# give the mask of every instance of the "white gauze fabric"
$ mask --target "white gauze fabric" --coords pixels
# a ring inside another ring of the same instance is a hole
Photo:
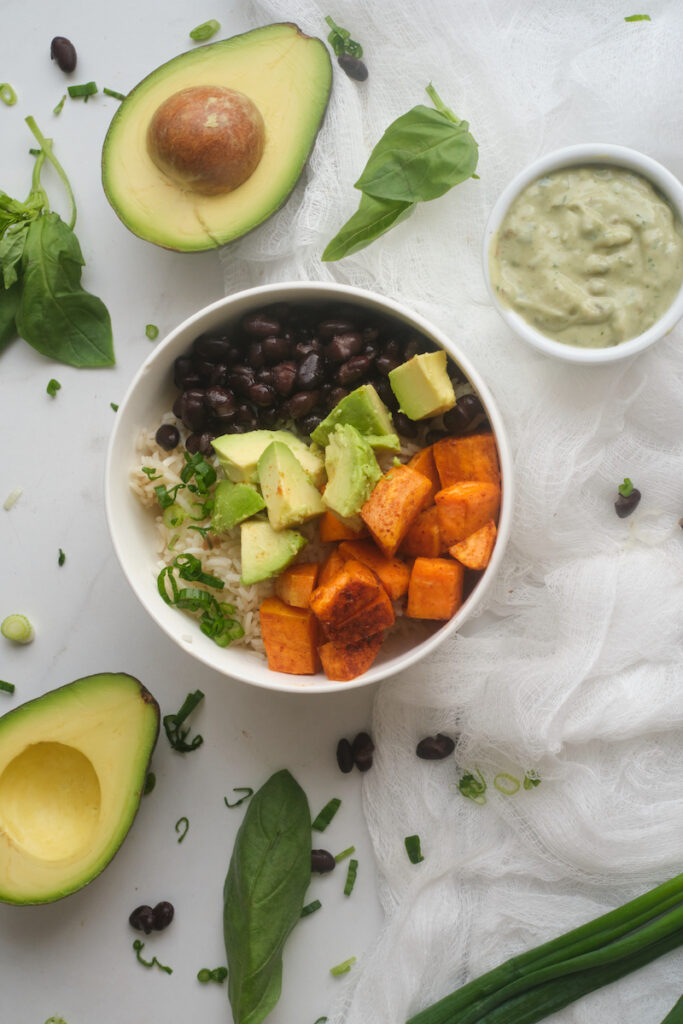
[[[370,78],[358,85],[335,68],[333,97],[308,166],[287,205],[261,228],[221,252],[227,293],[260,283],[297,279],[340,280],[398,298],[445,330],[481,370],[499,403],[515,453],[516,498],[512,540],[484,613],[432,656],[378,688],[374,713],[375,765],[364,779],[364,805],[375,852],[386,927],[345,980],[333,1024],[394,1024],[509,956],[563,932],[683,870],[683,673],[681,669],[683,462],[683,364],[681,328],[643,355],[604,369],[579,368],[537,356],[509,332],[490,305],[481,273],[481,247],[487,212],[511,176],[539,154],[579,141],[606,141],[640,148],[683,176],[681,144],[683,9],[677,0],[647,2],[651,22],[625,23],[624,16],[641,12],[617,0],[508,0],[336,1],[333,8],[310,0],[258,0],[248,8],[252,25],[292,19],[310,34],[325,36],[327,13],[363,44]],[[423,89],[431,80],[446,104],[468,121],[480,147],[479,180],[465,182],[363,251],[334,265],[319,262],[324,246],[358,205],[359,194],[352,186],[387,124],[416,104],[428,101]],[[683,960],[677,952],[556,1014],[561,1024],[657,1024],[680,995]],[[415,758],[416,741],[438,731],[460,735],[455,755],[441,763]],[[621,521],[612,510],[617,486],[628,475],[644,494],[636,513]],[[490,784],[498,771],[520,778],[532,767],[542,776],[541,786],[505,797]],[[477,767],[490,783],[484,807],[465,800],[456,789],[460,775]],[[425,861],[410,865],[402,841],[417,832]]]

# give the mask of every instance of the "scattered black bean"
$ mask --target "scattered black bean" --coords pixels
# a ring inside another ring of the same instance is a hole
[[[350,773],[354,766],[354,759],[353,750],[351,744],[346,738],[342,738],[337,745],[336,756],[338,765],[341,771],[346,774]]]
[[[417,436],[418,430],[416,423],[409,419],[404,413],[398,412],[394,412],[393,417],[394,425],[398,433],[409,438],[413,438]]]
[[[430,429],[425,436],[425,442],[427,446],[431,445],[449,436],[449,432],[442,429]]]
[[[318,338],[311,337],[307,339],[297,341],[293,348],[293,356],[298,363],[312,352],[317,352],[322,350],[322,345]]]
[[[327,397],[327,408],[331,410],[333,408],[345,397],[349,394],[348,389],[338,386],[336,386],[331,388]]]
[[[297,420],[309,413],[317,406],[320,398],[320,393],[317,391],[302,391],[296,393],[290,397],[288,401],[282,406],[283,417]]]
[[[163,930],[170,925],[174,916],[174,907],[169,901],[161,901],[153,908],[154,926],[156,930]]]
[[[222,420],[229,420],[235,417],[236,409],[236,404],[233,392],[217,385],[210,385],[205,392],[205,403],[215,418]]]
[[[296,377],[296,387],[305,390],[312,390],[317,388],[322,382],[324,378],[324,360],[320,352],[313,350],[306,355],[298,365]]]
[[[337,62],[347,76],[356,81],[365,81],[368,77],[368,70],[363,61],[349,54],[344,54],[337,56]]]
[[[304,434],[308,436],[319,426],[323,419],[323,417],[320,413],[312,412],[298,420],[298,427]]]
[[[638,489],[633,488],[628,496],[625,496],[620,493],[614,503],[615,511],[618,517],[624,518],[630,515],[634,512],[642,497],[641,493]]]
[[[257,424],[257,416],[252,406],[246,403],[242,403],[237,406],[236,417],[239,422],[250,429],[255,428]]]
[[[256,312],[245,317],[242,321],[242,328],[245,333],[250,336],[259,338],[263,338],[274,335],[279,335],[281,328],[279,321],[264,313],[260,312]]]
[[[450,736],[439,733],[434,736],[427,736],[418,743],[416,749],[416,753],[419,758],[430,760],[440,760],[449,756],[455,750],[455,742]]]
[[[325,850],[311,850],[311,868],[312,872],[321,873],[327,873],[334,869],[336,863],[333,855],[329,852]]]
[[[248,390],[247,396],[253,404],[261,408],[265,408],[270,406],[275,402],[276,394],[275,389],[267,384],[256,381]]]
[[[384,404],[393,412],[398,410],[399,404],[390,385],[388,378],[384,377],[373,378],[369,381],[374,387]]]
[[[155,913],[152,907],[148,905],[140,905],[129,915],[129,923],[135,930],[142,931],[148,935],[156,928],[155,921]]]
[[[379,372],[385,376],[388,376],[390,372],[398,367],[403,361],[402,359],[394,356],[385,351],[376,356],[375,361],[375,366],[378,372]]]
[[[329,319],[319,322],[317,326],[317,333],[319,338],[324,342],[329,341],[337,335],[353,332],[357,329],[354,321],[338,318],[333,319]]]
[[[264,339],[262,343],[263,356],[266,364],[271,365],[287,359],[289,356],[292,348],[292,344],[291,340],[283,337],[269,336]]]
[[[223,337],[219,338],[203,335],[196,339],[193,345],[194,352],[199,359],[205,360],[210,363],[228,363],[234,346],[228,339]]]
[[[167,451],[174,449],[180,443],[180,434],[178,428],[171,424],[163,424],[158,429],[155,435],[156,443],[162,448]]]
[[[198,452],[205,456],[213,455],[214,453],[211,442],[218,436],[215,432],[204,431],[200,433],[196,432],[189,435],[185,444],[187,451],[191,454],[195,454]],[[221,430],[222,434],[228,431]]]
[[[231,367],[227,377],[227,384],[236,394],[243,395],[247,395],[250,388],[255,382],[255,375],[254,371],[251,367],[240,364],[236,364]]]
[[[357,768],[362,772],[369,770],[373,762],[374,744],[369,734],[365,732],[361,732],[353,739],[352,748],[354,762]]]
[[[353,356],[358,355],[363,347],[363,339],[359,332],[347,331],[336,333],[325,349],[325,355],[330,362],[335,364],[344,362]]]
[[[204,402],[204,392],[199,389],[189,389],[182,392],[180,399],[179,415],[186,427],[192,431],[200,431],[205,425],[207,418],[207,411]]]
[[[462,434],[473,428],[477,419],[484,416],[484,410],[480,399],[475,394],[467,394],[458,399],[454,407],[443,415],[443,425],[450,434]]]
[[[335,380],[340,386],[347,387],[352,384],[359,384],[367,375],[372,366],[373,361],[371,357],[364,355],[358,355],[352,357],[340,365],[335,374]]]
[[[77,55],[75,47],[68,38],[57,36],[52,39],[50,51],[51,59],[55,60],[60,70],[66,73],[70,73],[74,71],[77,63]]]
[[[273,379],[273,386],[278,394],[285,398],[289,396],[293,389],[297,373],[297,366],[295,362],[291,361],[287,361],[276,364],[272,369]]]

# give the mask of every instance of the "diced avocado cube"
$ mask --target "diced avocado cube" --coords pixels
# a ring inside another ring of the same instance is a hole
[[[270,578],[285,569],[294,559],[307,542],[301,534],[292,530],[275,531],[267,521],[254,519],[241,523],[241,560],[242,568],[241,583],[245,585],[251,584]]]
[[[454,406],[456,400],[452,383],[447,372],[447,356],[445,350],[418,354],[389,372],[389,382],[400,406],[400,411],[413,420],[420,420],[436,416],[449,410]]]
[[[325,464],[328,480],[323,497],[324,503],[333,511],[344,518],[356,515],[369,496],[382,474],[371,446],[352,424],[338,424],[331,433],[325,451]]]
[[[287,445],[316,486],[320,486],[324,480],[324,462],[321,454],[307,445],[290,431],[278,430],[256,430],[241,434],[227,434],[216,438],[212,443],[222,467],[227,477],[234,482],[256,483],[258,478],[257,463],[264,450],[275,440]]]
[[[231,530],[234,526],[265,508],[265,501],[254,487],[245,483],[234,483],[229,480],[220,480],[214,491],[214,505],[211,524],[211,529],[219,533]]]
[[[258,478],[264,500],[266,504],[270,524],[274,530],[281,530],[287,527],[299,524],[324,512],[324,508],[321,496],[289,447],[280,441],[272,441],[264,451],[257,462]]]
[[[314,430],[311,435],[312,440],[323,446],[327,445],[330,434],[338,424],[350,424],[363,436],[367,438],[372,447],[392,451],[400,451],[399,439],[395,433],[390,412],[381,400],[375,388],[370,384],[365,384],[354,390],[337,404],[330,413]]]

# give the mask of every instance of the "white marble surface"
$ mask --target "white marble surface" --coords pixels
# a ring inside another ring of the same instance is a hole
[[[283,993],[271,1024],[312,1021],[328,1012],[344,978],[331,978],[329,967],[366,949],[381,924],[372,853],[362,814],[360,774],[340,775],[334,755],[337,739],[369,725],[372,691],[361,689],[330,696],[273,694],[216,676],[184,655],[145,615],[125,583],[109,542],[103,508],[103,458],[117,403],[150,347],[144,324],[157,323],[161,337],[189,314],[223,294],[217,254],[175,255],[138,240],[118,221],[101,191],[99,168],[102,141],[118,101],[99,95],[86,104],[68,99],[59,118],[51,113],[69,81],[89,81],[125,92],[150,70],[190,46],[187,31],[205,18],[218,17],[225,36],[249,27],[238,3],[199,7],[171,0],[162,5],[124,0],[109,4],[70,0],[55,4],[0,0],[0,78],[11,82],[20,98],[15,107],[0,107],[0,188],[21,199],[28,193],[33,162],[27,151],[34,142],[23,118],[33,114],[69,174],[78,203],[77,233],[87,262],[83,285],[105,301],[112,315],[117,366],[106,370],[77,370],[51,362],[17,339],[0,356],[0,421],[3,439],[0,479],[0,504],[16,486],[24,491],[10,512],[0,509],[0,616],[22,610],[36,626],[36,640],[24,649],[1,642],[0,677],[16,683],[15,697],[0,694],[0,712],[91,672],[124,670],[142,679],[167,713],[176,710],[189,689],[202,688],[207,698],[193,720],[205,744],[185,758],[172,752],[162,735],[153,759],[157,788],[145,799],[129,837],[107,870],[84,890],[56,904],[30,908],[0,906],[0,1021],[6,1024],[42,1024],[51,1015],[62,1015],[68,1024],[149,1024],[153,1021],[221,1023],[229,1019],[225,987],[199,985],[196,970],[224,963],[221,928],[222,884],[242,810],[226,810],[222,798],[235,786],[259,786],[272,771],[287,766],[305,788],[314,814],[334,794],[344,803],[321,843],[335,852],[354,843],[360,865],[353,897],[342,897],[345,868],[313,880],[309,896],[323,901],[323,910],[300,923],[286,948]],[[149,937],[145,952],[174,967],[173,976],[137,965],[127,915],[139,902],[173,901],[177,918],[166,932]],[[57,34],[71,38],[79,54],[78,68],[68,81],[49,58],[50,39]],[[44,177],[54,209],[69,211],[58,180],[49,171]],[[179,846],[173,824],[185,814],[191,829]],[[52,376],[63,386],[54,399],[44,389]],[[62,568],[56,563],[60,546],[67,556]]]

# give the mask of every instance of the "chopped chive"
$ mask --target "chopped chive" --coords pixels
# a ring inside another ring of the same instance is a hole
[[[204,41],[210,38],[220,30],[220,24],[216,19],[211,19],[206,22],[199,25],[189,32],[189,36],[195,41]]]
[[[301,912],[300,917],[304,917],[308,916],[321,908],[322,905],[320,901],[316,899],[303,907]]]
[[[141,472],[147,476],[150,481],[161,479],[162,474],[158,473],[155,467],[144,466],[146,467],[141,467]]]
[[[520,787],[520,783],[518,779],[507,773],[498,773],[494,778],[493,784],[498,791],[505,795],[512,795],[518,791]]]
[[[49,381],[46,388],[46,392],[50,397],[54,397],[56,395],[57,391],[61,389],[61,383],[52,377]]]
[[[17,101],[17,95],[14,89],[9,83],[5,82],[0,84],[0,99],[5,105],[10,106],[15,105]]]
[[[354,956],[329,969],[332,976],[338,976],[349,972],[353,964],[355,963],[357,958]]]
[[[63,550],[60,547],[58,550],[58,566],[63,566],[66,560],[66,556]]]
[[[625,478],[623,484],[618,486],[618,492],[625,498],[630,496],[634,488],[632,482],[629,478]]]
[[[338,863],[355,852],[355,846],[350,846],[335,856],[335,862]]]
[[[121,101],[125,99],[125,95],[120,92],[104,87],[102,90],[103,94],[111,97]]]
[[[164,509],[162,516],[162,520],[165,527],[169,529],[174,529],[182,525],[185,519],[185,512],[179,504],[174,503]]]
[[[3,504],[3,508],[8,511],[12,508],[23,492],[23,488],[19,487],[15,487],[10,493]]]
[[[64,106],[67,96],[65,92],[57,104],[53,109],[53,114],[58,115],[60,114]]]
[[[147,774],[143,788],[142,795],[145,796],[150,794],[154,790],[156,783],[156,776],[154,772],[150,770]]]
[[[71,98],[83,98],[86,103],[88,98],[98,92],[98,89],[94,80],[83,84],[68,86],[68,93]]]
[[[541,784],[541,779],[536,771],[530,770],[525,775],[523,782],[523,789],[528,790]]]
[[[237,793],[241,792],[246,794],[232,803],[228,802],[227,797],[224,796],[224,801],[227,808],[234,808],[239,806],[249,799],[249,797],[253,795],[254,791],[251,787],[233,787],[233,792]]]
[[[641,14],[637,15],[626,16],[624,19],[625,22],[650,21],[651,21],[650,15],[645,14]]]
[[[159,485],[154,489],[158,499],[160,507],[164,510],[174,504],[178,490],[185,488],[185,485],[181,483],[176,485],[169,490],[168,491],[165,485]]]
[[[227,979],[228,971],[226,967],[218,967],[214,969],[203,968],[198,971],[197,976],[197,980],[204,984],[212,981],[221,984]]]
[[[151,961],[146,961],[142,958],[141,953],[145,943],[138,939],[133,942],[133,948],[136,952],[136,957],[139,963],[148,968],[156,966],[168,974],[172,974],[173,970],[169,967],[161,964],[155,956]]]
[[[479,769],[475,769],[479,777],[479,780],[471,773],[467,773],[458,781],[458,788],[462,795],[467,798],[480,805],[484,805],[486,802],[485,794],[487,787],[486,783]]]
[[[353,890],[356,880],[358,865],[358,861],[355,859],[351,859],[349,863],[343,892],[345,896],[349,896]]]
[[[186,719],[204,698],[203,691],[198,690],[188,694],[177,714],[170,714],[163,717],[163,725],[168,739],[173,749],[179,752],[184,753],[196,750],[203,742],[202,735],[196,735],[189,745],[186,741],[190,731],[189,727],[185,729],[180,728]],[[204,594],[207,598],[211,596],[204,591],[197,591],[198,594]],[[179,597],[184,592],[179,591]]]
[[[110,408],[115,412],[117,412],[119,408],[119,404],[112,402],[110,402]]]
[[[184,816],[179,818],[174,827],[176,833],[179,833],[184,823],[184,830],[177,840],[178,844],[183,841],[189,830],[189,822],[188,817]]]
[[[28,644],[34,639],[34,630],[28,618],[22,614],[15,613],[7,616],[0,625],[0,633],[7,639],[20,644]]]
[[[421,850],[420,837],[417,834],[405,837],[404,842],[409,859],[412,864],[416,864],[424,860]]]
[[[330,823],[341,805],[341,799],[335,797],[330,800],[322,809],[312,823],[312,829],[322,833]]]
[[[12,695],[15,691],[15,684],[6,681],[0,680],[0,691],[6,692]]]
[[[157,338],[159,334],[159,329],[156,325],[152,324],[147,324],[145,328],[145,332],[148,339],[153,340]]]

